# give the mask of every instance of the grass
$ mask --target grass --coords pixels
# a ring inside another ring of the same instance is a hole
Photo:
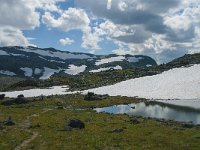
[[[200,136],[200,131],[198,127],[188,129],[181,126],[181,124],[176,123],[168,124],[159,122],[153,119],[149,119],[140,117],[131,117],[127,115],[115,115],[104,113],[98,114],[91,110],[76,110],[79,108],[88,108],[108,106],[116,104],[122,104],[135,103],[140,101],[134,98],[120,97],[109,97],[108,99],[100,101],[84,101],[82,95],[68,95],[64,96],[53,96],[45,98],[43,101],[37,101],[26,104],[7,106],[0,105],[0,121],[5,120],[9,115],[16,121],[16,125],[10,127],[4,126],[2,130],[0,127],[0,149],[13,149],[31,137],[33,133],[38,133],[38,136],[29,143],[25,149],[47,150],[64,149],[74,150],[78,149],[82,150],[105,149],[131,149],[148,149],[152,150],[161,149],[181,149],[185,150],[192,149],[200,149],[200,139],[193,137],[196,136]],[[79,129],[66,130],[67,120],[72,118],[81,119],[85,124],[85,129],[77,130]],[[68,109],[56,109],[57,103],[61,104]],[[131,123],[131,119],[141,120],[139,124],[135,124]],[[26,126],[26,121],[29,120],[30,126]]]

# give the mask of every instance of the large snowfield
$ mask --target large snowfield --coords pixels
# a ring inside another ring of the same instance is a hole
[[[117,95],[133,97],[134,96],[151,99],[200,99],[200,65],[196,65],[186,68],[175,68],[157,75],[138,78],[125,81],[118,83],[113,85],[96,88],[85,91],[86,92],[91,91],[89,92],[93,92],[97,94],[108,94],[112,96],[117,96]]]
[[[193,66],[186,68],[175,68],[157,75],[138,78],[125,81],[116,84],[83,91],[83,93],[87,93],[88,91],[97,93],[98,94],[108,94],[111,96],[117,96],[117,95],[133,97],[136,96],[144,98],[153,99],[200,99],[200,65],[193,65]],[[24,96],[29,97],[40,96],[41,94],[46,95],[66,94],[70,94],[70,92],[68,92],[60,86],[59,86],[48,89],[35,89],[23,91],[5,92],[0,93],[1,94],[5,93],[7,97],[15,97],[20,94],[24,94]]]

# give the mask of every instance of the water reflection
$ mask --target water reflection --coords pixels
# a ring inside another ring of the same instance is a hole
[[[116,114],[126,114],[135,116],[139,116],[157,118],[162,118],[170,120],[181,121],[188,122],[192,122],[195,124],[200,124],[200,110],[198,109],[194,109],[190,107],[185,107],[173,105],[164,104],[162,103],[158,103],[154,102],[146,103],[142,102],[144,103],[133,104],[125,105],[117,105],[109,107],[99,108],[93,109],[96,110],[98,112],[104,112]]]

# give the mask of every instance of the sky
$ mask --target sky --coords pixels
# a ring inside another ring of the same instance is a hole
[[[139,55],[147,55],[152,57],[159,63],[164,63],[188,53],[195,53],[200,52],[200,0],[0,0],[0,46],[34,46],[43,48],[52,47],[65,51],[80,52],[98,54],[110,54],[112,53],[122,55],[126,54]]]

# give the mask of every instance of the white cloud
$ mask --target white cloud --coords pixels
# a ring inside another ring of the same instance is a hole
[[[27,38],[23,35],[23,31],[26,30],[32,30],[40,26],[40,15],[41,15],[38,11],[38,9],[41,9],[45,11],[49,10],[50,11],[55,11],[59,13],[61,12],[61,10],[56,4],[59,2],[63,2],[66,0],[14,0],[0,0],[0,45],[5,46],[13,46],[11,45],[25,46],[30,45],[28,38]]]
[[[97,44],[102,41],[102,38],[98,37],[100,36],[95,33],[85,33],[82,38],[83,41],[81,46],[84,48],[93,50],[89,52],[94,53],[95,53],[95,50],[97,50],[101,49],[99,45]]]
[[[55,28],[58,28],[64,31],[68,31],[76,29],[79,29],[85,32],[89,30],[90,30],[89,24],[90,22],[90,20],[88,16],[84,10],[83,9],[69,8],[69,9],[64,11],[58,18],[55,18],[50,12],[46,12],[42,17],[43,23],[45,23],[47,26]]]
[[[126,31],[128,27],[126,26],[122,26],[115,24],[112,22],[108,20],[104,21],[106,22],[101,23],[99,29],[103,31],[101,31],[102,34],[106,34],[110,36],[111,37],[117,37],[122,36],[128,34],[124,31]]]
[[[66,39],[61,39],[59,40],[60,44],[64,46],[73,44],[74,42],[75,41],[69,38],[64,38]]]
[[[96,1],[90,0],[76,0],[77,5],[81,8],[87,8],[88,12],[97,18],[101,18],[105,21],[98,26],[96,30],[99,36],[105,37],[105,39],[113,41],[118,47],[117,49],[113,50],[114,53],[121,54],[140,54],[149,55],[153,57],[160,62],[166,62],[181,56],[185,53],[192,52],[199,52],[200,47],[199,43],[200,39],[200,34],[198,29],[200,25],[200,0],[184,0],[180,1],[174,0],[163,1],[159,0],[152,0],[148,1],[144,0],[118,0],[112,1],[112,8],[108,10],[105,6],[111,3],[107,0]]]
[[[0,45],[5,46],[29,46],[30,44],[26,37],[23,35],[22,31],[16,28],[10,27],[0,27]]]
[[[0,0],[0,26],[11,26],[20,29],[32,29],[39,26],[40,22],[39,21],[39,16],[38,12],[36,12],[34,7],[32,7],[29,3],[24,0],[18,0],[16,3],[16,0]]]
[[[123,1],[119,2],[118,6],[121,11],[125,11],[126,9],[127,7],[128,9],[128,6],[124,1],[122,2]]]
[[[86,12],[82,9],[72,8],[70,8],[66,10],[56,19],[50,12],[46,12],[42,17],[43,22],[48,26],[50,27],[57,28],[59,29],[67,32],[71,30],[75,30],[77,29],[82,31],[83,32],[82,41],[83,41],[81,45],[84,48],[92,50],[96,50],[100,49],[98,43],[102,40],[96,31],[92,32],[92,27],[90,27],[90,21],[89,17]],[[61,42],[64,43],[63,39]]]

